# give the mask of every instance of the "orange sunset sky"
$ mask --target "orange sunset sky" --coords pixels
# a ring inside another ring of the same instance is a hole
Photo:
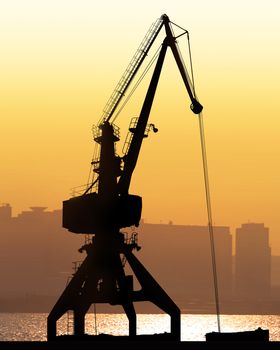
[[[62,200],[69,199],[71,188],[86,184],[94,147],[91,129],[101,116],[103,108],[151,24],[165,12],[174,23],[188,30],[190,34],[197,95],[203,106],[213,217],[214,224],[230,226],[232,232],[243,223],[250,222],[264,223],[270,230],[270,241],[273,254],[280,254],[280,137],[280,104],[279,93],[280,71],[280,5],[278,0],[257,1],[249,0],[224,1],[220,0],[127,1],[63,0],[8,0],[0,3],[0,96],[1,130],[0,140],[1,168],[0,202],[12,204],[14,215],[33,206],[46,206],[50,210],[62,208]],[[166,223],[171,220],[176,224],[207,224],[198,119],[189,109],[190,101],[170,50],[166,58],[150,118],[160,131],[145,139],[129,192],[143,196],[143,217],[147,222]],[[116,121],[121,129],[120,151],[125,138],[130,118],[139,114],[149,79],[145,79],[139,90]],[[177,40],[187,64],[188,58],[186,35]],[[160,37],[153,47],[158,48],[162,42]]]

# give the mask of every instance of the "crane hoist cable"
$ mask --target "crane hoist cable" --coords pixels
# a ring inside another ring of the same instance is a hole
[[[211,199],[210,192],[209,177],[207,160],[207,156],[205,138],[203,118],[202,111],[198,115],[199,123],[200,139],[202,156],[204,179],[205,192],[208,220],[208,228],[210,240],[211,254],[212,266],[214,287],[215,299],[217,319],[218,331],[219,332],[221,331],[220,320],[219,294],[218,289],[218,284],[217,269],[215,249],[214,235],[212,215]],[[193,68],[191,50],[190,42],[189,33],[187,33],[188,48],[190,61],[190,66],[192,83],[193,87],[194,96],[196,99]]]
[[[203,121],[203,115],[201,112],[198,116],[199,122],[200,136],[202,156],[203,164],[204,180],[206,200],[208,219],[208,227],[210,239],[211,253],[212,265],[214,285],[215,296],[216,308],[218,328],[218,332],[221,332],[220,321],[219,297],[218,288],[218,284],[217,269],[215,249],[214,234],[212,217],[212,213],[210,193],[209,178],[208,171],[207,158],[205,140],[204,128]]]

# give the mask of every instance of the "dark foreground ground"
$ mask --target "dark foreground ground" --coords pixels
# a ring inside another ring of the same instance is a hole
[[[185,341],[117,341],[119,342],[111,341],[67,341],[63,342],[57,341],[41,342],[33,341],[35,342],[25,341],[22,342],[18,341],[13,342],[0,342],[0,349],[21,350],[42,350],[56,349],[71,350],[73,349],[78,350],[103,350],[108,349],[112,350],[116,349],[129,350],[147,350],[157,348],[154,350],[169,349],[174,350],[178,349],[195,350],[206,350],[210,349],[225,350],[232,349],[243,350],[249,349],[251,350],[280,349],[280,342],[245,341],[234,341],[230,342],[220,341],[197,342]]]

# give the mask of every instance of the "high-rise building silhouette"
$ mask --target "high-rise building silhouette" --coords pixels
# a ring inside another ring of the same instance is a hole
[[[155,224],[142,222],[137,231],[139,232],[139,244],[143,245],[143,249],[139,253],[143,261],[146,261],[150,271],[154,271],[158,281],[169,290],[173,298],[181,298],[187,300],[202,300],[209,301],[213,300],[214,293],[213,272],[209,232],[207,226],[197,225]],[[232,294],[232,237],[228,226],[213,226],[214,236],[218,283],[221,300],[228,299]]]
[[[262,223],[247,223],[241,225],[241,227],[236,229],[236,252],[235,289],[236,295],[243,298],[254,299],[264,299],[270,296],[271,282],[271,249],[269,245],[269,229]]]

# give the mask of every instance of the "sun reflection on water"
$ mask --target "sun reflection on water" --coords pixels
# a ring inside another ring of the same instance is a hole
[[[0,313],[0,341],[46,341],[47,320],[48,313]],[[280,319],[280,315],[221,315],[220,319],[222,332],[230,332],[250,330],[254,330],[260,327],[263,329],[269,329],[270,337],[270,341],[280,341],[280,334],[279,329]],[[128,335],[128,321],[125,314],[98,314],[96,315],[89,313],[86,318],[85,330],[87,334],[100,334],[123,335]],[[214,315],[193,315],[181,314],[181,341],[205,341],[205,334],[213,331],[217,331],[217,317]],[[137,335],[170,332],[170,319],[169,315],[163,314],[137,314]],[[71,319],[65,315],[59,321],[57,325],[58,329],[58,334],[63,334],[72,333],[72,326]]]

